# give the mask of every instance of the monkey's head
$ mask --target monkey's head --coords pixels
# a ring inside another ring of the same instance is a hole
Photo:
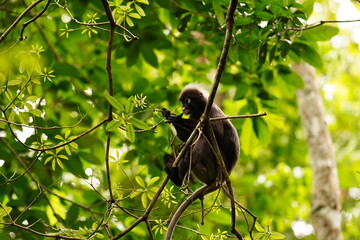
[[[199,86],[194,84],[190,84],[185,87],[180,94],[179,99],[182,103],[182,109],[183,113],[187,115],[191,115],[191,117],[200,118],[205,108],[207,101],[207,95]]]

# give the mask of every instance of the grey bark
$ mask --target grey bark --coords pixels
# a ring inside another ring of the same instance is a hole
[[[314,68],[303,62],[298,65],[293,65],[293,70],[301,76],[304,82],[304,89],[297,91],[297,98],[301,115],[302,122],[305,130],[313,173],[312,200],[312,220],[316,235],[318,240],[342,240],[341,229],[341,213],[340,192],[336,162],[332,146],[332,140],[325,121],[325,116],[323,103],[315,81],[316,77]]]

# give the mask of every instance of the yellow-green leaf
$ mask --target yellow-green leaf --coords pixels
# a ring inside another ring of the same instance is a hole
[[[70,136],[71,130],[67,130],[65,134],[65,139],[66,139]]]
[[[14,86],[22,83],[22,81],[20,80],[15,79],[17,80],[11,80],[8,82],[8,86]]]
[[[123,105],[116,99],[112,96],[107,93],[105,93],[105,97],[110,104],[115,108],[121,111],[125,111]]]
[[[58,158],[65,159],[65,160],[69,160],[69,158],[67,156],[63,155],[58,155]]]
[[[151,130],[151,128],[143,121],[136,118],[132,118],[131,121],[134,126],[140,129],[147,130]]]
[[[141,197],[141,201],[144,208],[148,207],[147,206],[147,198],[148,200],[147,195],[146,193],[143,193]]]
[[[271,238],[274,239],[284,239],[285,237],[286,236],[282,234],[277,232],[271,232]]]
[[[134,198],[140,194],[140,192],[134,191],[134,192],[130,194],[130,198]]]
[[[141,16],[137,13],[129,13],[128,16],[136,19],[141,19]]]
[[[63,170],[64,167],[60,159],[58,157],[57,159],[57,163]]]
[[[134,24],[130,17],[126,16],[125,18],[126,22],[130,27],[134,26]]]
[[[126,128],[126,134],[130,142],[134,142],[135,140],[135,131],[133,125],[129,123]]]
[[[139,15],[142,16],[146,16],[145,12],[144,11],[139,5],[135,4],[135,8]]]
[[[109,122],[106,126],[106,130],[109,131],[114,131],[120,127],[121,125],[121,121],[115,120],[113,120]]]
[[[41,117],[42,111],[38,109],[31,109],[28,111],[37,117]]]
[[[135,179],[138,184],[142,187],[145,188],[145,184],[142,178],[138,176],[136,176]]]
[[[70,155],[71,155],[71,151],[69,147],[69,145],[65,145],[64,148],[67,154]]]
[[[257,222],[256,221],[255,226],[256,230],[260,232],[265,232],[264,228]]]
[[[142,3],[148,5],[149,5],[149,1],[147,0],[136,0],[136,2]]]
[[[77,150],[78,148],[78,144],[74,142],[72,142],[68,144],[73,148]]]
[[[8,216],[6,215],[12,211],[12,208],[10,207],[5,207],[5,210],[4,208],[0,208],[0,218],[5,217],[3,216]]]
[[[160,177],[156,176],[158,177],[155,177],[151,178],[147,185],[148,185],[148,188],[150,186],[157,181]]]

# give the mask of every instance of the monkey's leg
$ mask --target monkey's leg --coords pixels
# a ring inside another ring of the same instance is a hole
[[[166,173],[170,176],[170,179],[175,185],[180,186],[182,185],[184,179],[186,174],[189,172],[190,154],[191,150],[189,149],[188,149],[185,154],[183,158],[179,161],[178,166],[172,166],[171,162],[167,164],[165,168]]]
[[[165,167],[165,171],[170,177],[170,179],[175,185],[180,186],[182,185],[182,180],[179,175],[179,168],[177,166],[173,167],[171,163],[168,163]]]

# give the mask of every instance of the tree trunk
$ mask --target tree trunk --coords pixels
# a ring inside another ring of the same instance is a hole
[[[336,162],[332,147],[332,140],[325,121],[324,109],[321,96],[317,88],[315,80],[315,70],[307,64],[303,62],[298,65],[294,65],[292,69],[301,76],[304,82],[304,89],[297,91],[297,97],[301,115],[302,122],[306,133],[307,142],[310,155],[313,174],[312,201],[312,220],[316,235],[318,240],[338,240],[342,239],[341,230],[341,213],[340,192]]]

